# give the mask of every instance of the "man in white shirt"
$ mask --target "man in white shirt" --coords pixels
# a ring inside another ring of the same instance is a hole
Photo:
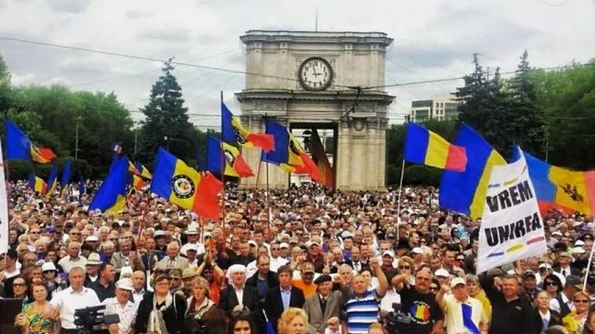
[[[92,289],[86,288],[83,285],[85,277],[84,270],[80,267],[73,267],[70,271],[69,278],[70,287],[54,295],[51,301],[51,305],[58,309],[60,318],[61,328],[61,334],[77,334],[76,326],[74,323],[74,314],[76,309],[99,305],[100,303],[98,296]]]
[[[145,286],[146,282],[145,273],[141,271],[135,271],[132,275],[132,279],[134,290],[132,294],[134,301],[138,306],[142,300],[143,300],[145,292]]]
[[[466,330],[475,333],[487,333],[488,327],[488,319],[481,303],[477,299],[473,298],[468,295],[465,282],[463,278],[457,277],[450,282],[450,285],[442,285],[441,289],[436,296],[436,301],[440,307],[446,314],[445,322],[447,333],[452,334],[462,333]],[[453,297],[449,298],[445,298],[446,293],[451,292]]]
[[[180,253],[186,256],[187,254],[188,247],[193,246],[196,248],[197,255],[203,254],[205,253],[205,249],[204,245],[198,242],[199,235],[198,231],[195,226],[192,225],[188,227],[188,228],[185,232],[188,238],[187,243],[182,246]]]
[[[270,254],[271,252],[270,261],[270,270],[274,272],[277,272],[278,268],[282,266],[283,265],[288,264],[288,260],[284,259],[285,258],[280,257],[280,243],[276,241],[270,245]]]

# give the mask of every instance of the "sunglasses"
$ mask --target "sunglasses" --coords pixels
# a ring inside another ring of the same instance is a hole
[[[54,270],[50,270],[42,272],[45,274],[50,273],[56,273],[56,271]]]
[[[40,232],[38,231],[31,231],[28,233],[33,234],[40,234]]]
[[[399,266],[399,269],[408,269],[406,270],[410,269],[410,266]]]
[[[81,233],[73,232],[69,233],[72,235],[81,235]]]
[[[440,289],[436,286],[430,286],[430,290],[438,290]]]
[[[589,301],[585,299],[578,299],[573,301],[575,303],[589,303]]]
[[[24,283],[13,283],[13,286],[16,287],[24,287],[27,285]]]
[[[181,279],[178,277],[171,277],[171,280],[174,281],[178,281]]]
[[[555,282],[545,282],[545,285],[548,286],[556,286],[559,285]]]
[[[459,261],[463,261],[466,259],[462,258],[458,258],[455,260]]]

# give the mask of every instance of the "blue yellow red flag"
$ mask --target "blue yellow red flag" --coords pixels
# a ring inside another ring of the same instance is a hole
[[[56,165],[53,165],[53,166],[48,177],[47,186],[48,188],[46,193],[45,196],[48,197],[52,196],[58,184],[58,169]]]
[[[465,148],[468,159],[466,168],[464,172],[459,172],[447,170],[443,171],[440,186],[439,203],[442,208],[469,215],[474,219],[482,216],[492,167],[496,165],[502,165],[507,164],[505,160],[485,139],[469,126],[463,124],[460,128],[453,144]]]
[[[274,149],[269,152],[263,152],[261,156],[261,160],[277,165],[283,170],[289,173],[307,174],[316,182],[320,182],[320,171],[314,162],[302,148],[299,143],[286,127],[267,118],[266,125],[266,132],[274,137]]]
[[[29,187],[33,189],[33,190],[41,195],[45,195],[47,189],[47,185],[45,181],[39,177],[35,176],[33,172],[32,171],[29,175]]]
[[[461,172],[465,170],[467,162],[467,155],[464,147],[457,146],[451,144],[439,135],[423,127],[412,122],[407,123],[407,131],[405,143],[405,152],[404,157],[406,161],[413,163],[426,165],[443,169],[457,171]]]
[[[10,120],[6,120],[5,123],[6,147],[7,145],[6,155],[6,159],[31,161],[42,164],[50,163],[56,157],[51,149],[43,148],[41,149],[35,146],[25,134]]]
[[[224,171],[224,174],[228,176],[239,177],[247,177],[254,176],[253,171],[243,158],[237,148],[229,144],[225,143],[214,137],[209,135],[207,138],[207,155],[206,170],[217,173]],[[225,168],[221,167],[224,162],[225,164]]]
[[[274,145],[274,138],[270,135],[251,132],[243,127],[240,120],[234,116],[224,103],[222,101],[221,106],[222,128],[222,141],[229,143],[237,143],[243,147],[260,147],[263,151],[267,152],[273,149]]]
[[[102,212],[110,212],[117,213],[125,208],[126,200],[126,190],[129,162],[126,157],[121,157],[115,164],[112,170],[108,175],[96,193],[89,207],[89,211],[98,209]]]
[[[568,212],[579,212],[588,215],[595,213],[595,170],[585,171],[575,171],[551,165],[534,157],[524,151],[530,178],[533,184],[540,208],[542,212],[546,212],[553,207]]]
[[[208,219],[218,219],[220,214],[220,208],[218,200],[218,195],[223,187],[222,183],[209,173],[202,174],[165,150],[159,147],[156,159],[151,186],[151,191],[184,209],[189,209],[201,216]]]

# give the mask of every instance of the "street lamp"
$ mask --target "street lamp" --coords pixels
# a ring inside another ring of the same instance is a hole
[[[169,150],[169,144],[168,137],[166,136],[164,136],[164,140],[166,144],[166,148],[168,152]]]

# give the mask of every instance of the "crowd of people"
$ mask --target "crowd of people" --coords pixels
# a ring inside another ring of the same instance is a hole
[[[548,254],[502,266],[484,273],[475,273],[480,220],[439,210],[437,189],[429,187],[407,187],[377,192],[341,192],[307,184],[268,192],[239,189],[228,184],[222,196],[222,220],[208,222],[146,191],[132,190],[122,211],[105,213],[86,210],[97,185],[91,185],[84,194],[72,188],[66,196],[38,196],[23,182],[10,183],[10,251],[0,256],[0,297],[22,299],[22,309],[14,320],[14,327],[27,334],[78,334],[85,319],[75,315],[76,310],[103,304],[105,316],[118,314],[117,324],[95,324],[96,332],[157,334],[210,333],[346,334],[351,333],[471,334],[595,333],[595,273],[588,268],[594,238],[592,217],[551,210],[545,217]]]

